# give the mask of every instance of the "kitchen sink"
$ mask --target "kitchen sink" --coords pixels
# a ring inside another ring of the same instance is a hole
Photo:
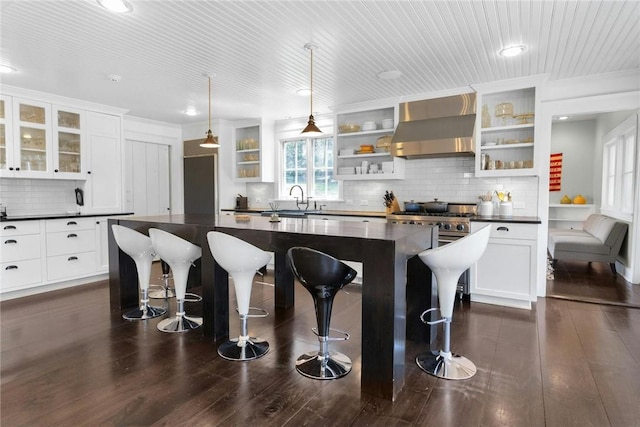
[[[310,214],[315,214],[322,213],[322,211],[316,210],[305,210],[292,209],[288,210],[278,210],[274,211],[270,210],[261,212],[261,216],[271,216],[275,211],[280,217],[303,218]]]

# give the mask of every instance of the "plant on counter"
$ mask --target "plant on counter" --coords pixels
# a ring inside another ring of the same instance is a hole
[[[501,192],[495,191],[495,193],[500,201],[501,202],[511,202],[512,200],[511,194],[510,192],[506,192],[500,191]]]

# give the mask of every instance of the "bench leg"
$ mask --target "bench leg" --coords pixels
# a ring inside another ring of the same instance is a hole
[[[615,275],[617,274],[616,269],[615,262],[613,263],[609,263],[612,273]]]
[[[552,263],[551,264],[552,268],[554,268],[555,270],[557,263],[557,259],[552,259]]]

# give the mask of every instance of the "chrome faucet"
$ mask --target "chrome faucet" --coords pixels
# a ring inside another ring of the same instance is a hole
[[[296,201],[296,206],[299,210],[300,209],[300,205],[305,205],[305,210],[307,210],[309,205],[309,197],[305,202],[303,188],[299,185],[296,184],[291,187],[289,195],[290,194],[291,196],[293,191],[296,187],[300,190],[301,194],[301,198],[300,200],[297,196],[295,197]]]

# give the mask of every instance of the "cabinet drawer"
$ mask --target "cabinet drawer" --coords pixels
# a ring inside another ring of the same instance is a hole
[[[29,234],[31,235],[9,236],[3,236],[0,240],[0,261],[3,263],[29,259],[40,258],[40,234]]]
[[[84,276],[92,274],[96,272],[96,252],[94,251],[71,254],[49,257],[47,257],[47,280],[57,280],[79,276]]]
[[[4,222],[0,222],[0,236],[10,236],[32,234],[36,234],[40,233],[40,221],[36,220],[37,221],[24,221]]]
[[[47,220],[46,225],[46,231],[49,232],[76,231],[77,230],[90,230],[95,229],[95,218],[67,218],[65,219],[61,219]]]
[[[90,230],[67,231],[52,233],[48,232],[46,235],[47,256],[53,256],[91,251],[95,251],[95,241],[96,243],[95,229]]]
[[[497,238],[506,239],[516,239],[537,240],[537,224],[502,223],[493,223],[472,221],[471,224],[471,231],[474,232],[486,225],[491,225],[491,229],[490,238],[493,239]]]
[[[41,264],[40,258],[23,261],[0,263],[0,292],[15,290],[32,285],[42,283]]]

